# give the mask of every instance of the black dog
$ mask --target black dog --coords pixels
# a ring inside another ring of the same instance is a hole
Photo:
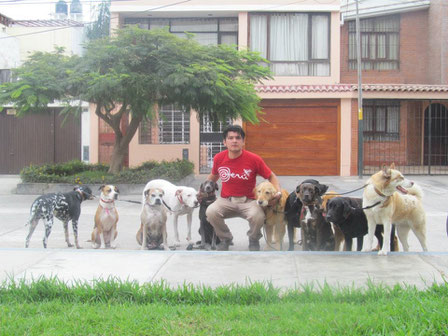
[[[301,228],[300,220],[300,216],[302,211],[302,202],[297,196],[300,190],[300,184],[294,192],[290,193],[286,202],[285,209],[285,214],[287,221],[289,244],[289,251],[294,251],[294,228]],[[316,186],[318,193],[318,199],[321,199],[321,197],[328,189],[328,185],[320,184],[317,180],[311,179],[306,180],[301,183],[310,183]]]
[[[214,230],[212,226],[208,221],[206,217],[206,210],[209,205],[213,203],[216,199],[216,192],[218,189],[218,183],[208,180],[201,184],[197,198],[199,202],[200,206],[199,213],[200,225],[199,234],[201,235],[200,248],[208,250],[216,248],[216,244],[219,244],[220,240],[216,235]]]
[[[363,244],[363,238],[368,232],[367,220],[363,210],[362,209],[362,198],[337,197],[329,200],[327,204],[327,212],[326,217],[327,221],[339,226],[344,235],[346,250],[348,251],[352,251],[352,239],[357,238],[357,251],[361,251]],[[377,225],[376,227],[375,234],[381,247],[383,243],[383,225]],[[391,234],[391,252],[396,250],[394,242],[395,230],[395,226],[393,226]]]
[[[78,222],[81,212],[81,202],[88,199],[89,200],[93,199],[94,197],[90,188],[86,186],[81,186],[79,187],[75,187],[73,191],[66,193],[54,193],[46,194],[37,198],[33,203],[31,207],[28,223],[30,226],[29,232],[27,237],[25,247],[28,248],[31,237],[40,219],[44,219],[45,231],[43,242],[44,248],[47,248],[47,244],[48,238],[51,232],[54,221],[54,217],[62,221],[65,233],[65,239],[68,247],[74,246],[69,242],[68,226],[68,222],[72,220],[72,224],[76,248],[80,248],[78,241]]]

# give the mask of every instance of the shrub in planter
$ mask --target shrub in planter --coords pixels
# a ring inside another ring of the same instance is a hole
[[[82,184],[110,184],[127,183],[144,184],[151,179],[157,178],[161,178],[176,182],[193,173],[194,166],[191,162],[183,160],[178,160],[169,162],[165,161],[159,163],[155,161],[148,161],[137,167],[126,169],[116,175],[108,173],[108,166],[103,164],[89,164],[78,160],[74,160],[63,164],[47,165],[38,166],[33,165],[23,168],[20,174],[23,182],[40,183],[59,183]]]

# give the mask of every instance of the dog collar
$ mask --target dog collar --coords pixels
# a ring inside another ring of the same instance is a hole
[[[101,198],[100,200],[105,203],[114,203],[114,200],[105,200]]]
[[[374,190],[379,196],[384,197],[388,197],[382,193],[374,186]]]

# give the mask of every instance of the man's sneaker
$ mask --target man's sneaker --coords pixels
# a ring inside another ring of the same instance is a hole
[[[249,251],[260,251],[260,245],[259,240],[249,239]]]
[[[221,240],[219,244],[216,246],[216,250],[219,251],[228,251],[230,245],[233,245],[232,240]]]

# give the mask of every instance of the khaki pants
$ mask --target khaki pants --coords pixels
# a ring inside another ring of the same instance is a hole
[[[255,200],[249,199],[243,199],[234,197],[228,198],[224,198],[218,197],[216,201],[209,206],[206,211],[207,219],[214,228],[217,236],[222,240],[232,240],[233,236],[228,227],[225,223],[224,219],[229,218],[240,217],[249,221],[249,230],[247,233],[249,239],[258,241],[262,236],[261,229],[264,224],[265,216],[263,209],[259,206]]]

